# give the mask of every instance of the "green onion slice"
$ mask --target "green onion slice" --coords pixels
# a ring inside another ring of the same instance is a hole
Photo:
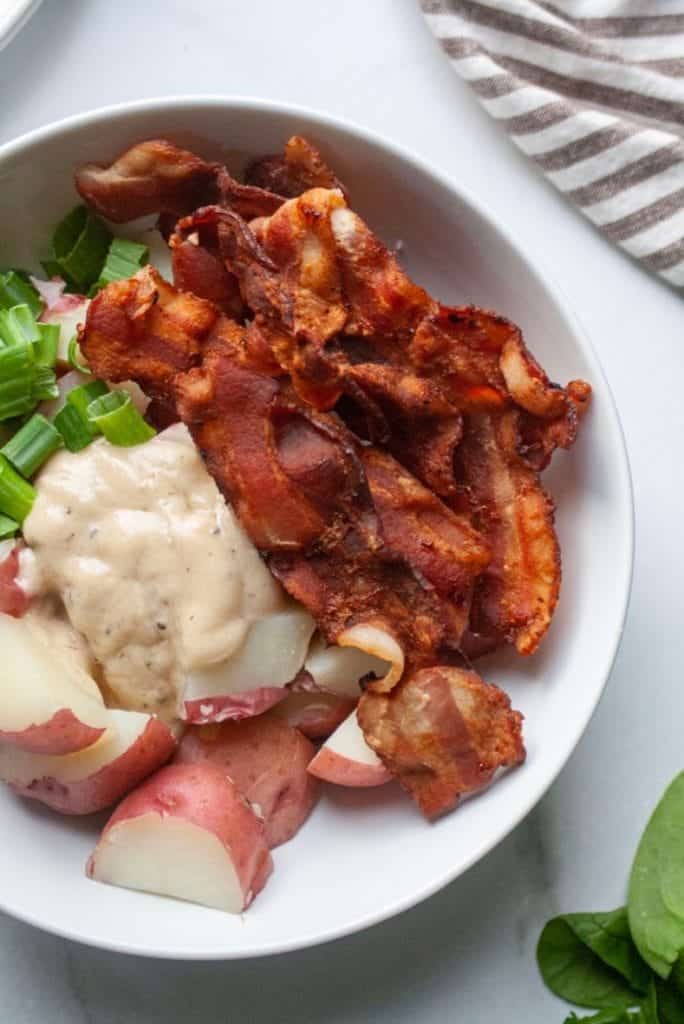
[[[37,401],[34,395],[34,388],[36,381],[35,351],[29,343],[23,343],[0,348],[0,422],[31,412]]]
[[[83,360],[82,354],[76,336],[72,336],[68,344],[67,358],[68,362],[73,369],[85,374],[91,374],[90,370]]]
[[[39,340],[34,343],[34,349],[35,359],[37,364],[51,368],[55,367],[57,360],[60,332],[60,328],[58,324],[50,323],[38,323],[37,325],[40,336]]]
[[[22,478],[5,458],[0,454],[0,512],[14,520],[21,525],[31,510],[36,497],[36,492],[32,485]]]
[[[108,394],[109,390],[104,382],[96,379],[73,389],[67,396],[67,402],[77,411],[92,438],[100,432],[99,426],[89,420],[88,409],[93,401]]]
[[[29,306],[32,314],[36,316],[41,312],[43,304],[38,292],[23,275],[14,270],[10,270],[0,275],[0,308],[8,309],[14,306],[25,304]]]
[[[59,432],[67,449],[72,452],[77,452],[87,447],[93,441],[93,435],[90,426],[75,408],[67,403],[54,418],[54,425]]]
[[[147,441],[157,433],[143,418],[132,402],[129,394],[123,391],[117,390],[93,401],[88,407],[87,414],[90,422],[97,425],[107,440],[115,446],[130,447]]]
[[[98,279],[107,255],[112,236],[105,224],[85,207],[81,205],[72,210],[60,223],[55,230],[52,242],[52,252],[43,264],[44,269],[51,275],[58,274],[63,276],[70,287],[75,286],[82,291],[86,291]]]
[[[58,398],[60,394],[55,372],[51,367],[40,365],[36,365],[32,393],[34,400],[34,404],[38,404],[39,402]]]
[[[0,514],[0,541],[13,538],[19,530],[19,523],[7,516]]]
[[[27,304],[12,307],[8,310],[0,310],[0,337],[6,345],[14,345],[26,342],[33,343],[39,341],[41,336],[38,326],[28,305]]]
[[[41,414],[34,414],[0,451],[0,452],[24,478],[30,479],[44,462],[63,445],[62,434]]]

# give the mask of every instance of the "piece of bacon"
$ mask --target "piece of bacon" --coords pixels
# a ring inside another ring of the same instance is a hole
[[[177,288],[214,303],[224,314],[240,320],[245,313],[238,282],[234,275],[228,271],[219,253],[216,232],[211,227],[186,229],[187,222],[193,218],[183,218],[177,224],[168,241],[172,256],[173,281]]]
[[[477,581],[471,615],[471,630],[481,637],[513,642],[520,654],[532,654],[548,627],[558,599],[561,576],[560,551],[553,524],[555,505],[543,489],[537,475],[522,459],[517,451],[518,429],[516,411],[510,410],[498,416],[474,414],[467,419],[464,438],[458,450],[457,463],[472,510],[474,523],[491,546],[492,559]]]
[[[129,280],[116,281],[98,293],[89,306],[86,323],[80,332],[80,339],[89,364],[101,378],[113,382],[135,380],[149,396],[162,401],[170,397],[172,382],[176,374],[190,368],[199,360],[202,343],[217,320],[218,312],[214,305],[187,292],[180,292],[162,278],[152,266],[146,266]]]
[[[520,764],[526,757],[521,733],[522,715],[511,710],[509,698],[496,687],[486,683],[474,672],[451,666],[426,667],[404,678],[390,695],[379,694],[371,688],[360,698],[358,719],[367,741],[415,800],[425,815],[432,819],[452,809],[463,796],[476,792],[490,783],[499,769]]]
[[[320,153],[312,144],[302,137],[297,135],[291,137],[286,144],[282,155],[276,154],[258,158],[248,165],[245,176],[248,184],[273,192],[291,199],[312,188],[318,187],[341,190],[346,197],[346,190],[334,173],[325,162]]]
[[[153,139],[134,145],[111,164],[90,163],[80,166],[75,175],[75,185],[82,198],[100,214],[115,223],[123,223],[146,215],[167,212],[179,217],[200,205],[214,201],[216,197],[216,175],[220,165],[208,162],[164,139]]]

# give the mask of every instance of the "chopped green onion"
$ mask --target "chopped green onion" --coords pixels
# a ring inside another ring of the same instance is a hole
[[[21,524],[30,512],[36,497],[36,492],[32,485],[22,478],[4,457],[0,454],[0,512]]]
[[[112,236],[105,224],[84,206],[77,206],[60,223],[55,230],[52,242],[52,251],[43,266],[47,273],[54,274],[57,267],[57,273],[65,277],[68,285],[85,291],[98,279],[106,258]]]
[[[51,367],[40,365],[36,365],[34,375],[34,379],[32,393],[34,400],[34,405],[41,401],[51,400],[59,397],[59,389],[55,373]]]
[[[14,306],[24,304],[28,305],[33,315],[38,315],[42,309],[43,304],[37,291],[24,277],[14,270],[9,271],[0,275],[0,308],[10,308]]]
[[[100,432],[99,427],[89,420],[88,409],[93,401],[108,394],[107,384],[100,380],[95,380],[70,390],[67,396],[67,402],[77,411],[92,438]]]
[[[54,418],[54,425],[62,436],[66,448],[72,452],[77,452],[88,446],[93,441],[93,435],[90,426],[73,406],[66,404]]]
[[[35,414],[28,421],[11,439],[0,452],[22,476],[29,480],[44,462],[62,446],[63,440],[61,434],[46,418],[39,414]]]
[[[40,336],[39,340],[34,343],[34,351],[36,363],[40,365],[52,368],[56,365],[58,350],[60,332],[60,328],[58,324],[52,324],[38,323],[37,325]]]
[[[13,538],[19,530],[19,523],[7,516],[0,514],[0,541]]]
[[[0,337],[6,345],[15,345],[25,342],[34,343],[40,340],[41,335],[33,315],[27,304],[12,307],[8,310],[0,310]]]
[[[113,238],[106,259],[98,280],[93,287],[93,291],[97,291],[113,281],[127,279],[137,272],[148,260],[149,252],[148,247],[142,244],[119,238]]]
[[[147,441],[155,435],[156,431],[148,425],[131,401],[130,395],[123,391],[113,391],[108,394],[93,401],[88,407],[88,417],[90,422],[97,425],[107,440],[115,446],[130,447]]]
[[[26,343],[22,343],[0,348],[0,422],[32,411],[37,401],[34,392],[36,377],[35,355],[32,346]]]
[[[84,374],[91,374],[89,367],[81,360],[83,359],[79,345],[76,336],[72,336],[68,344],[67,359],[72,368]]]

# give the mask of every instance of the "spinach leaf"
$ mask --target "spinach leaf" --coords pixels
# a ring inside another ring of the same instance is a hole
[[[634,1019],[626,1010],[618,1009],[600,1010],[598,1013],[580,1018],[573,1012],[565,1019],[564,1024],[634,1024]]]
[[[612,912],[564,914],[564,919],[580,940],[606,964],[619,972],[638,993],[647,994],[652,973],[640,956],[631,937],[626,908],[622,907]]]
[[[655,981],[652,976],[647,996],[639,1010],[635,1018],[635,1024],[661,1024],[661,1019],[659,1015],[659,1009]]]
[[[628,903],[628,916],[632,937],[642,957],[662,979],[667,979],[684,948],[684,771],[671,783],[652,815],[639,844],[630,876]]]
[[[667,982],[657,977],[655,982],[658,1001],[658,1009],[660,1016],[660,1024],[684,1024],[684,957],[680,956]]]
[[[580,1018],[574,1013],[570,1014],[563,1024],[669,1024],[668,1019],[662,1015],[657,993],[655,980],[651,977],[648,992],[640,1006],[634,1010],[629,1010],[618,1008],[600,1010],[598,1013]]]
[[[620,1010],[639,1005],[648,985],[648,971],[645,976],[636,950],[632,948],[624,910],[607,913],[562,915],[549,921],[542,931],[537,948],[537,959],[542,976],[548,988],[557,995],[574,1004],[595,1009]]]

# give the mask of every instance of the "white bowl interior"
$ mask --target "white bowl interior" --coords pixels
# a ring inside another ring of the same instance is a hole
[[[81,117],[0,150],[0,192],[3,210],[0,263],[35,267],[53,226],[77,199],[70,180],[74,166],[87,159],[106,160],[137,139],[164,135],[210,156],[224,156],[236,171],[247,156],[277,150],[291,133],[301,132],[317,143],[350,189],[355,207],[388,243],[402,240],[404,262],[412,275],[445,302],[472,301],[497,310],[520,324],[531,348],[556,380],[585,376],[595,387],[595,403],[573,452],[558,454],[546,482],[559,505],[557,521],[563,552],[563,587],[559,609],[541,653],[530,659],[496,655],[484,668],[486,677],[503,686],[524,714],[528,762],[456,812],[429,826],[394,786],[366,792],[329,787],[315,813],[294,841],[275,851],[275,872],[265,891],[243,918],[87,882],[82,870],[103,819],[66,819],[1,791],[0,907],[41,927],[91,944],[150,955],[199,958],[251,956],[291,949],[348,933],[412,905],[464,871],[496,843],[532,808],[566,761],[595,708],[611,666],[622,627],[630,581],[632,549],[632,507],[627,462],[615,408],[595,357],[556,297],[523,256],[456,187],[381,140],[313,114],[245,101],[200,99],[152,103]]]

